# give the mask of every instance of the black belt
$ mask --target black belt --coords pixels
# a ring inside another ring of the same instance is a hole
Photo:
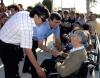
[[[20,46],[9,43],[6,43],[1,40],[0,41],[0,46],[7,46],[20,48]]]
[[[23,49],[19,46],[13,44],[2,42],[4,41],[0,40],[0,47],[1,49],[0,50],[3,51],[4,49],[9,49],[11,52],[11,50],[14,51],[16,52],[12,52],[16,55],[17,60],[20,61],[23,57]],[[3,48],[3,49],[2,50],[2,48]],[[6,50],[6,51],[7,51],[8,50]]]

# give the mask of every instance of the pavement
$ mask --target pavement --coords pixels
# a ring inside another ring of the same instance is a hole
[[[46,52],[45,52],[38,48],[37,51],[37,55],[38,59],[37,59],[39,64],[41,64],[45,58],[46,59],[51,58],[51,55]],[[28,73],[22,73],[23,64],[24,60],[23,58],[23,62],[22,60],[19,64],[19,73],[21,77],[22,78],[31,78],[31,75]],[[47,40],[47,47],[51,48],[55,48],[53,46],[54,41],[53,43],[53,36],[51,35]],[[1,58],[0,60],[0,78],[5,78],[4,75],[4,69],[3,65],[1,61]],[[92,77],[86,77],[89,78],[100,78],[100,71],[96,71],[95,73],[94,71],[94,76]]]

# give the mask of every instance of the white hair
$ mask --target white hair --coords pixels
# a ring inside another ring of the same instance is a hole
[[[81,35],[75,34],[76,33],[72,34],[71,33],[70,37],[74,37],[74,36],[78,38],[80,42],[81,43],[82,43],[82,39]]]

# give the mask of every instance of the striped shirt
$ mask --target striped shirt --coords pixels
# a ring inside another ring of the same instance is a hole
[[[22,12],[19,12],[14,15],[5,23],[3,27],[0,31],[0,40],[1,40],[6,43],[15,44],[13,45],[18,45],[23,48],[32,48],[32,39],[33,31],[33,27],[37,26],[36,25],[32,19],[32,18],[29,17],[29,12],[25,11],[20,11]]]

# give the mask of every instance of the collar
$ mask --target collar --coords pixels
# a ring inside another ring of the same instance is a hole
[[[84,46],[82,46],[78,48],[73,48],[69,51],[72,52],[73,52],[84,48]]]

